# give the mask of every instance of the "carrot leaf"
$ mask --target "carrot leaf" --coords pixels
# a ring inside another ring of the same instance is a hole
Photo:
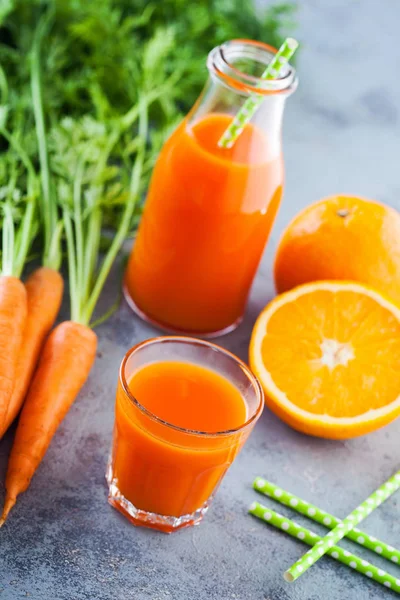
[[[0,173],[2,179],[8,183],[0,189],[0,205],[2,217],[2,255],[1,274],[20,277],[27,259],[32,243],[38,232],[38,225],[36,215],[37,189],[37,181],[33,166],[29,158],[23,149],[16,135],[7,131],[4,127],[0,127],[0,135],[10,144],[10,150],[6,155],[2,156]],[[27,182],[24,185],[25,191],[24,194],[18,186],[23,179]]]
[[[31,87],[32,99],[40,166],[41,189],[40,200],[40,211],[44,234],[43,265],[59,270],[61,262],[61,256],[58,232],[57,201],[52,197],[53,193],[49,164],[46,129],[43,106],[41,75],[41,61],[42,43],[51,26],[54,16],[53,10],[49,10],[40,20],[34,35],[31,57]]]
[[[125,192],[126,184],[123,180],[124,169],[107,164],[112,152],[124,131],[124,122],[115,121],[110,128],[98,127],[90,118],[77,122],[63,121],[51,134],[50,140],[54,162],[53,170],[58,173],[58,198],[62,208],[65,233],[66,233],[72,320],[84,324],[89,324],[108,275],[119,251],[128,234],[134,211],[140,197],[143,165],[148,134],[148,105],[142,98],[137,114],[138,122],[138,136],[135,148],[128,192]],[[105,198],[124,196],[120,222],[104,255],[102,254],[100,244],[103,223],[102,204]]]

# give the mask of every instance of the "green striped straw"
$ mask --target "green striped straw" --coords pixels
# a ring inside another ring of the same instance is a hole
[[[343,520],[302,557],[285,572],[284,577],[287,581],[291,582],[295,580],[299,577],[316,562],[351,530],[396,491],[400,488],[400,470],[381,486]]]
[[[365,560],[337,546],[328,547],[327,553],[330,557],[369,578],[399,594],[400,594],[400,579],[395,577]],[[290,520],[257,502],[254,502],[249,508],[249,513],[269,524],[283,531],[293,537],[313,547],[323,540],[313,532]]]
[[[303,515],[308,517],[314,521],[331,529],[336,527],[342,522],[332,515],[315,506],[268,481],[258,476],[253,483],[254,489]],[[346,534],[347,538],[396,564],[400,564],[400,551],[380,540],[356,528]]]
[[[232,121],[232,122],[223,134],[218,142],[218,146],[224,148],[231,148],[234,144],[242,132],[245,126],[253,116],[262,102],[265,96],[252,94],[245,102]],[[261,76],[261,80],[269,80],[277,78],[283,66],[286,65],[295,52],[299,44],[294,38],[287,38]]]

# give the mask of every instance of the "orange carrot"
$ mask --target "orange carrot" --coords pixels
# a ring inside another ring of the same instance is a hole
[[[6,418],[8,408],[13,392],[17,370],[17,362],[22,340],[27,314],[27,296],[25,288],[22,282],[17,277],[11,276],[0,276],[0,429]]]
[[[60,423],[69,409],[87,378],[95,359],[97,344],[97,336],[88,326],[70,321],[66,321],[57,326],[50,334],[43,348],[39,363],[22,410],[17,429],[14,444],[11,451],[6,479],[6,497],[0,526],[3,524],[9,512],[14,505],[19,494],[26,490],[52,439]]]
[[[35,116],[42,183],[41,214],[45,244],[43,264],[50,267],[59,267],[61,255],[60,242],[62,227],[66,238],[71,308],[71,321],[64,322],[51,332],[42,350],[40,360],[22,409],[10,458],[6,480],[6,496],[0,526],[4,523],[19,494],[26,490],[58,427],[88,376],[95,359],[98,338],[89,326],[101,293],[117,255],[129,232],[136,207],[141,195],[142,179],[148,135],[148,101],[141,102],[138,115],[139,143],[133,162],[129,187],[119,223],[109,247],[103,256],[100,246],[103,212],[99,200],[107,193],[111,181],[100,177],[102,169],[108,165],[114,147],[123,131],[123,122],[108,137],[98,168],[94,169],[92,159],[93,141],[90,136],[75,148],[71,167],[71,156],[59,154],[57,160],[63,183],[68,187],[72,205],[62,202],[62,222],[58,220],[57,202],[51,190],[57,189],[57,182],[50,186],[51,172],[48,161],[44,114],[40,81],[40,63],[41,45],[46,31],[46,14],[40,22],[33,45],[31,66],[32,100]],[[94,323],[104,320],[104,315]]]
[[[23,339],[17,362],[17,370],[14,388],[8,408],[7,415],[3,427],[0,427],[0,440],[18,414],[27,393],[29,384],[31,380],[38,361],[41,348],[56,318],[60,308],[63,291],[63,280],[58,271],[45,267],[41,267],[34,271],[27,280],[25,284],[27,295],[27,306],[28,312]]]

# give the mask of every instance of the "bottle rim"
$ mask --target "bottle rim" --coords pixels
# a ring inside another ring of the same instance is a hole
[[[243,72],[234,65],[234,61],[240,58],[245,58],[266,66],[270,63],[277,50],[271,45],[258,41],[246,39],[235,39],[226,42],[214,48],[208,55],[207,66],[211,76],[216,77],[226,86],[245,95],[251,95],[255,94],[263,96],[280,93],[289,94],[293,92],[297,86],[296,71],[289,63],[282,68],[281,78],[265,80],[258,76]]]

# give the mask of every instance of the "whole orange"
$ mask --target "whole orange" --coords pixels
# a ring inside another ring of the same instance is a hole
[[[296,216],[288,226],[281,237],[276,254],[274,270],[275,274],[275,282],[278,294],[304,283],[321,280],[349,280],[361,282],[374,288],[400,305],[400,214],[394,209],[376,201],[354,196],[338,195],[323,199],[307,207]]]

